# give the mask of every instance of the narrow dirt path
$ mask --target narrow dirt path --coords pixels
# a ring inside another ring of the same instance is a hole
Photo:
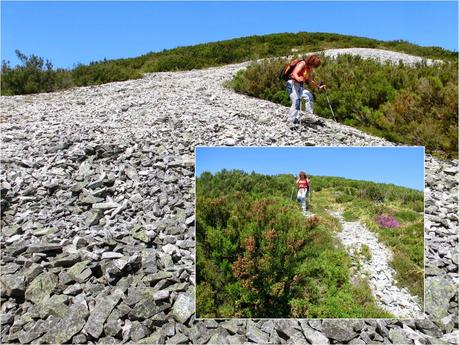
[[[389,249],[379,242],[376,236],[358,221],[352,222],[345,221],[341,212],[331,212],[331,215],[338,218],[343,228],[338,237],[348,252],[352,257],[354,262],[357,262],[357,257],[361,251],[362,245],[367,245],[372,257],[368,260],[360,258],[360,274],[368,274],[370,286],[379,306],[385,310],[399,317],[405,317],[409,318],[422,317],[422,314],[418,296],[412,296],[406,288],[400,288],[395,285],[395,275],[396,273],[389,263],[392,258],[392,253]]]

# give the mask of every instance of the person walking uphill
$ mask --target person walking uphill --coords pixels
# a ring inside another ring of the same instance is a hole
[[[309,188],[310,182],[305,172],[301,171],[297,180],[296,183],[298,189],[297,194],[297,199],[301,206],[303,213],[305,214],[307,209],[306,200],[307,193]]]
[[[288,120],[294,124],[299,123],[299,114],[301,103],[301,99],[305,97],[306,103],[306,113],[313,113],[313,96],[311,92],[304,88],[304,82],[320,90],[324,89],[326,85],[320,85],[312,79],[312,73],[313,69],[319,67],[322,62],[319,56],[314,54],[298,62],[291,73],[290,73],[286,88],[292,103],[291,107],[289,111]]]

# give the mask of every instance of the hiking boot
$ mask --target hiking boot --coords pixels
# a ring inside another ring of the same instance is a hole
[[[297,119],[292,120],[294,121],[289,121],[288,124],[289,128],[293,130],[293,129],[297,129],[299,125],[300,121]]]

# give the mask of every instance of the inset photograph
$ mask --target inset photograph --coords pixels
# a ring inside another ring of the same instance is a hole
[[[422,318],[424,310],[424,147],[196,147],[196,315],[200,318]]]

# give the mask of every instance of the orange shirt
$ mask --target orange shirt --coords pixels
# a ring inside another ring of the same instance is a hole
[[[290,75],[290,78],[298,82],[302,83],[305,81],[309,80],[311,75],[312,69],[312,67],[308,66],[306,66],[306,62],[304,61],[300,61],[295,67],[293,71]]]
[[[308,180],[307,179],[303,180],[299,179],[297,181],[298,188],[308,188],[309,186]]]

